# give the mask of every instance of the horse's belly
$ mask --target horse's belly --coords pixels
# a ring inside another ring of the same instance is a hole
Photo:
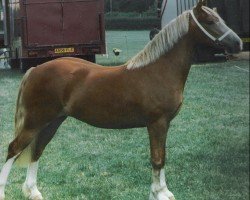
[[[74,111],[70,113],[70,116],[96,127],[114,129],[122,129],[131,128],[142,127],[146,126],[146,120],[142,113],[131,111],[131,108],[122,108],[122,106],[119,108],[115,107],[106,107],[102,108],[96,105],[97,106],[87,107],[83,107]]]
[[[98,121],[91,121],[83,120],[83,122],[85,122],[90,125],[100,128],[111,129],[125,129],[134,128],[145,127],[146,125],[145,123],[135,122],[129,122],[131,123],[125,122],[126,123],[118,122],[112,122],[106,121],[108,122]]]
[[[114,116],[110,117],[95,116],[91,115],[93,116],[86,116],[82,117],[72,116],[75,118],[93,126],[101,128],[114,129],[125,129],[130,128],[145,127],[146,125],[145,121],[141,119],[135,119],[133,120],[125,118],[117,117],[116,119]]]

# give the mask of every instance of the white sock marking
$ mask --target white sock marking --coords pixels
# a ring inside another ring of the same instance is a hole
[[[34,162],[32,163],[28,166],[26,179],[25,184],[26,182],[27,186],[32,186],[36,184],[37,179],[38,163],[39,162]]]
[[[164,169],[158,170],[154,170],[153,168],[152,173],[152,181],[150,199],[155,200],[169,200],[170,198],[174,199],[174,197],[172,193],[168,190],[167,185],[165,179],[165,171]]]
[[[14,162],[16,157],[17,157],[17,155],[13,157],[7,160],[7,161],[4,165],[1,171],[0,176],[0,199],[2,198],[3,200],[4,196],[4,192],[5,186],[7,182],[8,177],[12,166]]]
[[[25,195],[31,199],[35,197],[40,197],[41,200],[42,198],[41,193],[38,191],[37,186],[37,176],[38,166],[38,162],[34,162],[30,164],[29,165],[27,170],[27,174],[26,179],[23,188],[23,193],[24,191]]]

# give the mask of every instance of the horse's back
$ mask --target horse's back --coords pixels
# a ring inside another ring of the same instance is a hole
[[[137,109],[134,105],[134,100],[130,100],[132,95],[129,93],[135,93],[131,88],[129,78],[127,75],[128,71],[122,66],[112,67],[105,67],[83,60],[75,58],[61,58],[43,64],[35,69],[33,71],[31,75],[36,83],[34,87],[33,94],[37,94],[36,90],[42,91],[39,95],[43,100],[39,102],[46,102],[53,105],[52,109],[59,105],[61,106],[61,109],[65,114],[86,122],[95,126],[104,127],[121,127],[132,123],[133,117],[139,118],[135,112]],[[137,125],[132,126],[141,126],[141,119],[139,120],[134,120]],[[129,119],[125,116],[129,115]],[[43,98],[47,95],[46,99]]]
[[[92,100],[100,96],[100,99],[105,98],[101,95],[106,88],[111,88],[121,82],[121,77],[117,74],[121,74],[121,67],[104,67],[81,59],[73,58],[60,58],[42,64],[31,70],[26,78],[26,83],[21,92],[22,100],[23,103],[28,112],[26,113],[37,113],[46,118],[53,118],[58,115],[62,114],[69,115],[69,107],[77,101],[81,101],[84,102],[90,99]],[[108,96],[110,96],[111,89],[109,89]],[[80,108],[85,106],[79,104]],[[105,81],[105,85],[101,83]],[[114,81],[115,78],[118,81]],[[30,116],[31,119],[34,116]]]

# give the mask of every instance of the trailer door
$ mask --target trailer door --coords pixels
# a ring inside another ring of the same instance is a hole
[[[82,0],[63,0],[63,38],[64,44],[89,44],[100,43],[102,39],[102,23],[104,12],[103,14],[102,2],[99,0],[90,0],[86,1]]]
[[[36,47],[34,46],[39,46],[58,45],[63,44],[63,37],[61,33],[62,29],[62,5],[61,1],[51,0],[25,0],[25,10],[26,14],[25,18],[26,20],[26,24],[25,35],[26,45]]]
[[[26,0],[24,2],[26,25],[24,37],[26,45],[30,47],[55,46],[62,45],[60,46],[71,45],[79,45],[98,44],[103,43],[104,37],[104,0]]]

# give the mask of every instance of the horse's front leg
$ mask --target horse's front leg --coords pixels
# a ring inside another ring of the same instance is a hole
[[[165,162],[165,154],[166,140],[169,124],[165,118],[162,118],[147,126],[148,129],[150,141],[151,159],[153,169],[152,170],[152,182],[149,200],[173,200],[175,199],[172,193],[168,190],[167,185],[165,179],[165,172],[164,168]]]

